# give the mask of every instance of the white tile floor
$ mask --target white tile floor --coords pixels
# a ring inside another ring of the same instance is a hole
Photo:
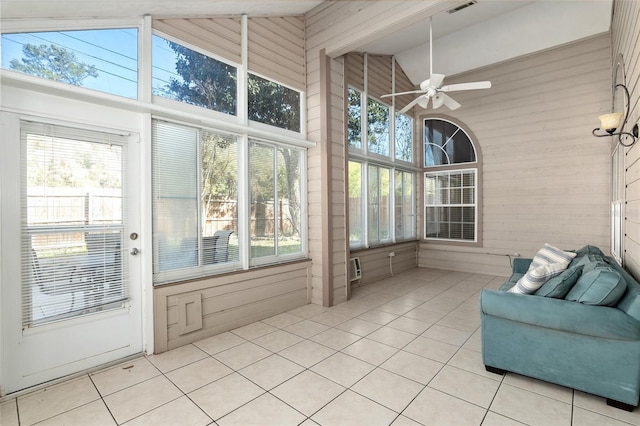
[[[505,279],[496,277],[425,269],[417,269],[371,285],[355,288],[350,302],[331,308],[309,305],[162,354],[137,359],[1,403],[0,422],[1,426],[28,425],[262,425],[520,425],[640,425],[640,410],[630,413],[606,406],[602,398],[512,374],[501,376],[486,372],[481,361],[478,294],[483,287],[497,288]]]

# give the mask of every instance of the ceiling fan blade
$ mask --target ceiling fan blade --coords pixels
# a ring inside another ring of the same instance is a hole
[[[491,81],[481,81],[479,82],[474,82],[455,84],[447,85],[440,88],[439,90],[443,92],[461,91],[465,90],[486,89],[491,88]]]
[[[434,109],[437,109],[441,107],[444,103],[444,94],[438,93],[433,98],[433,103],[432,105]]]
[[[442,84],[445,77],[445,75],[441,74],[432,74],[429,79],[428,82],[428,86],[439,88]]]
[[[406,112],[418,103],[424,96],[424,95],[417,97],[403,108],[398,112],[400,113],[404,113]]]
[[[420,97],[418,103],[418,104],[421,108],[425,109],[428,107],[429,101],[429,96],[423,95],[425,96]]]
[[[424,93],[424,91],[422,90],[411,90],[413,91],[400,92],[388,94],[381,95],[381,98],[397,96],[405,95],[409,94]]]
[[[449,96],[443,93],[438,94],[442,97],[444,105],[451,110],[453,110],[457,109],[462,106],[456,101]]]

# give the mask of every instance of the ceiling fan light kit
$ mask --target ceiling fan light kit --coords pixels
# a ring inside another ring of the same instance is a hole
[[[419,84],[420,89],[406,92],[393,93],[382,95],[383,98],[411,94],[420,94],[415,99],[398,112],[405,113],[416,105],[424,109],[428,108],[429,100],[432,99],[432,108],[436,109],[444,105],[451,110],[459,109],[462,105],[444,92],[451,92],[468,90],[487,89],[491,87],[491,81],[472,82],[448,85],[443,86],[445,74],[433,74],[433,46],[432,23],[432,18],[430,18],[429,34],[430,48],[430,77]]]

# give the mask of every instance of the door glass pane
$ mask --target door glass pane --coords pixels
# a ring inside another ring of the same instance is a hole
[[[122,256],[124,225],[124,172],[126,168],[126,145],[99,142],[90,137],[66,135],[64,130],[49,128],[47,132],[24,130],[22,138],[25,165],[24,220],[22,252],[23,295],[23,325],[26,327],[121,306],[128,293]]]

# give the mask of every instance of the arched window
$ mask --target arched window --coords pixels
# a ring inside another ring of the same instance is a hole
[[[469,132],[460,125],[447,118],[429,117],[423,120],[424,162],[424,238],[428,240],[452,242],[480,243],[479,214],[479,183],[478,162],[479,154]]]

